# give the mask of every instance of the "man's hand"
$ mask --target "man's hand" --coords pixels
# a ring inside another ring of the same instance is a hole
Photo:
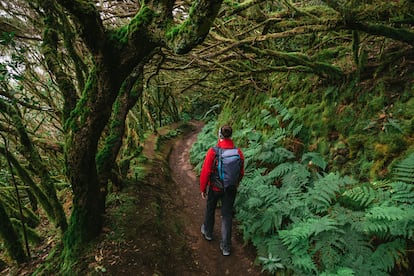
[[[201,195],[202,199],[206,199],[206,192],[201,192]]]

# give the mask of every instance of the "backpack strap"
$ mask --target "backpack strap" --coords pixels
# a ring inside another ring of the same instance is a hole
[[[213,173],[218,173],[218,165],[219,157],[221,153],[222,149],[220,147],[216,146],[214,146],[213,149],[215,153],[215,157],[213,165]]]

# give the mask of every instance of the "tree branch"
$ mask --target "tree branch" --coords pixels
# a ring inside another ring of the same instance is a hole
[[[194,1],[189,13],[188,18],[180,25],[171,29],[167,34],[167,46],[171,48],[176,54],[184,54],[188,52],[203,41],[207,35],[212,24],[218,13],[220,7],[223,1],[221,0],[201,0],[199,1]]]
[[[382,24],[361,23],[359,22],[347,22],[346,27],[353,30],[357,30],[365,32],[372,35],[377,35],[387,37],[399,41],[407,43],[414,46],[414,32],[407,29],[390,27]]]
[[[95,2],[90,0],[56,0],[62,6],[72,15],[77,19],[79,30],[80,35],[84,41],[87,46],[94,55],[100,54],[106,43],[105,31],[99,12],[96,7]]]

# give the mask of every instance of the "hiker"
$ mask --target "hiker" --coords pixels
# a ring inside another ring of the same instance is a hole
[[[235,199],[238,186],[244,174],[244,157],[242,152],[239,148],[235,148],[234,142],[231,138],[232,134],[232,127],[225,125],[219,129],[219,134],[217,146],[209,149],[206,154],[200,176],[200,189],[202,198],[207,200],[204,222],[201,226],[201,233],[207,241],[211,241],[215,219],[215,210],[219,199],[221,199],[221,237],[220,248],[224,256],[229,256],[231,248],[232,219],[233,215],[233,206]],[[224,165],[219,169],[219,155],[222,154]]]

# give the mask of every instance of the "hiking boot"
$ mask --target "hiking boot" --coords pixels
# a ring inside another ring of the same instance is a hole
[[[209,241],[213,240],[212,239],[211,235],[209,235],[206,233],[204,224],[202,224],[201,227],[201,232],[205,239],[205,240]]]
[[[220,243],[220,248],[222,252],[222,255],[225,256],[229,256],[231,253],[229,248],[225,246],[224,247],[222,243]]]

